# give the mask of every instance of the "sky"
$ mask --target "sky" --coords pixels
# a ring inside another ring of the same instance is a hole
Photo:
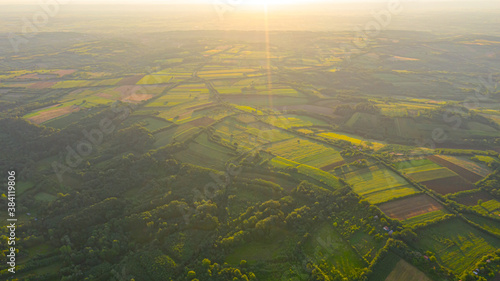
[[[387,2],[390,0],[0,0],[0,4],[14,5],[21,4],[26,4],[37,5],[40,3],[48,3],[58,1],[62,3],[81,4],[122,4],[126,3],[135,4],[203,4],[226,3],[234,3],[234,5],[261,5],[265,3],[273,5],[294,4],[305,4],[314,2],[319,3],[343,3],[366,2]],[[476,0],[399,0],[402,2],[413,2],[417,1],[428,2],[436,1],[445,2],[453,2],[478,1]],[[499,0],[482,0],[488,2],[498,1]]]

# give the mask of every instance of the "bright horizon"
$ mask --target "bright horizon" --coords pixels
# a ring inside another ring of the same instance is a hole
[[[321,3],[325,4],[330,3],[352,3],[375,2],[387,2],[390,0],[238,0],[162,0],[108,0],[104,1],[94,0],[59,0],[64,4],[97,4],[101,5],[114,4],[163,4],[161,5],[168,4],[200,4],[205,5],[209,4],[234,3],[233,6],[244,5],[285,5],[308,4],[317,4]],[[50,0],[1,0],[0,5],[39,5],[39,3],[48,3],[53,2]],[[400,0],[401,3],[408,2],[484,2],[496,2],[497,0],[438,0]]]

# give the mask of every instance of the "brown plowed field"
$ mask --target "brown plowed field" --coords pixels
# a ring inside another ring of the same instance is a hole
[[[433,190],[443,195],[472,189],[476,188],[472,184],[468,182],[459,176],[454,176],[452,177],[442,178],[423,182],[419,183],[424,185],[428,188]]]
[[[476,173],[459,166],[444,159],[436,155],[431,155],[433,156],[428,156],[428,159],[434,162],[451,170],[467,180],[473,183],[478,181],[484,178],[480,175]]]
[[[399,220],[403,220],[423,214],[430,212],[440,210],[444,207],[438,202],[428,195],[423,194],[421,195],[413,196],[392,201],[379,205],[379,208],[386,214],[391,217]]]

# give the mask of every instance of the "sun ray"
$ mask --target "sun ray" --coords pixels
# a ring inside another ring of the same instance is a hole
[[[264,4],[264,9],[265,33],[266,53],[267,75],[268,83],[269,103],[271,108],[273,107],[273,103],[271,91],[272,89],[271,64],[270,43],[269,29],[268,12],[268,8],[267,4]]]

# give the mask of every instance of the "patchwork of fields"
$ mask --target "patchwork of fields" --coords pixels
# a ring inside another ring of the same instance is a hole
[[[304,139],[296,138],[287,140],[271,144],[267,149],[267,151],[273,154],[293,161],[298,162],[315,167],[320,168],[329,164],[340,161],[343,159],[338,150],[320,143]]]
[[[353,190],[373,204],[379,204],[393,199],[410,195],[420,192],[403,178],[388,169],[378,165],[373,165],[369,167],[346,173],[342,176],[347,182],[353,186]]]
[[[328,264],[332,265],[343,273],[343,274],[350,275],[355,273],[356,269],[365,267],[365,263],[347,242],[342,239],[342,238],[331,226],[323,225],[306,241],[305,249],[306,254],[314,258],[318,262],[325,260]]]
[[[458,166],[454,165],[450,162],[443,160],[442,156],[430,156],[426,159],[419,159],[396,163],[396,168],[401,172],[410,178],[443,195],[476,188],[465,177],[471,178],[466,175],[472,175],[475,180],[482,178],[482,176],[476,177],[474,173]]]
[[[385,203],[379,205],[379,208],[386,214],[393,218],[403,221],[429,213],[434,212],[445,214],[444,207],[434,199],[427,195],[421,194],[423,195],[411,196]]]
[[[445,266],[460,274],[464,272],[472,272],[475,268],[475,263],[485,255],[500,248],[500,240],[490,235],[484,233],[459,219],[451,219],[440,223],[430,228],[426,228],[418,233],[423,236],[414,246],[418,249],[425,251],[429,250],[435,253],[437,260]]]
[[[36,226],[39,216],[47,214],[46,227],[36,227],[36,235],[22,228],[27,248],[20,248],[21,266],[28,268],[20,277],[54,271],[46,280],[66,279],[84,272],[111,272],[133,260],[138,249],[156,249],[158,256],[145,251],[137,255],[139,270],[123,278],[142,280],[204,280],[212,273],[222,280],[307,280],[432,281],[434,264],[398,256],[395,249],[383,253],[372,273],[367,268],[391,237],[417,255],[429,255],[457,276],[473,270],[480,259],[500,248],[500,203],[496,173],[500,160],[498,156],[499,110],[498,94],[491,90],[491,102],[463,114],[463,124],[456,129],[435,119],[473,90],[471,86],[488,67],[491,73],[498,73],[490,59],[482,61],[477,46],[488,47],[488,54],[496,54],[491,45],[466,46],[482,65],[468,64],[467,73],[459,74],[451,59],[443,70],[427,70],[424,63],[434,57],[441,63],[459,47],[432,38],[415,50],[407,34],[386,32],[379,38],[373,38],[374,48],[353,51],[352,64],[344,66],[340,42],[352,42],[352,35],[310,34],[306,32],[272,32],[273,44],[261,44],[260,33],[223,31],[221,39],[213,40],[215,33],[197,30],[193,38],[188,31],[171,31],[150,53],[142,45],[154,41],[151,34],[140,34],[141,44],[124,45],[122,40],[106,40],[121,47],[108,54],[98,42],[74,43],[88,39],[77,37],[70,40],[68,49],[54,57],[21,53],[4,59],[0,79],[0,111],[6,130],[0,130],[0,153],[10,156],[2,162],[19,164],[23,173],[16,187],[24,206],[19,218]],[[58,179],[53,164],[68,162],[67,145],[78,150],[81,131],[96,129],[108,117],[116,128],[90,155],[79,155],[81,161]],[[212,170],[223,172],[237,168],[223,191],[199,199],[196,192],[215,179]],[[415,145],[415,140],[428,138],[436,128],[443,127],[450,137],[437,151]],[[82,228],[58,229],[66,217],[82,219]],[[88,257],[90,244],[102,268],[79,260]],[[10,71],[28,62],[41,69]],[[416,239],[403,238],[405,229],[416,232]],[[29,264],[28,257],[51,254]],[[103,207],[106,212],[106,220],[94,210]],[[156,278],[147,275],[159,269],[163,275]],[[313,44],[304,44],[309,36],[315,37]],[[74,212],[84,206],[85,216]],[[96,235],[110,238],[94,242]],[[66,58],[63,67],[54,62]],[[46,248],[58,244],[57,252]],[[128,227],[129,220],[141,227]],[[117,111],[128,112],[121,119]],[[425,225],[440,218],[439,224]],[[480,182],[490,174],[489,183]],[[282,44],[273,36],[283,36]],[[243,43],[247,34],[252,42]],[[425,93],[440,93],[432,98]],[[101,66],[93,61],[106,60]],[[71,66],[74,59],[81,67]],[[141,69],[148,64],[155,69]]]

